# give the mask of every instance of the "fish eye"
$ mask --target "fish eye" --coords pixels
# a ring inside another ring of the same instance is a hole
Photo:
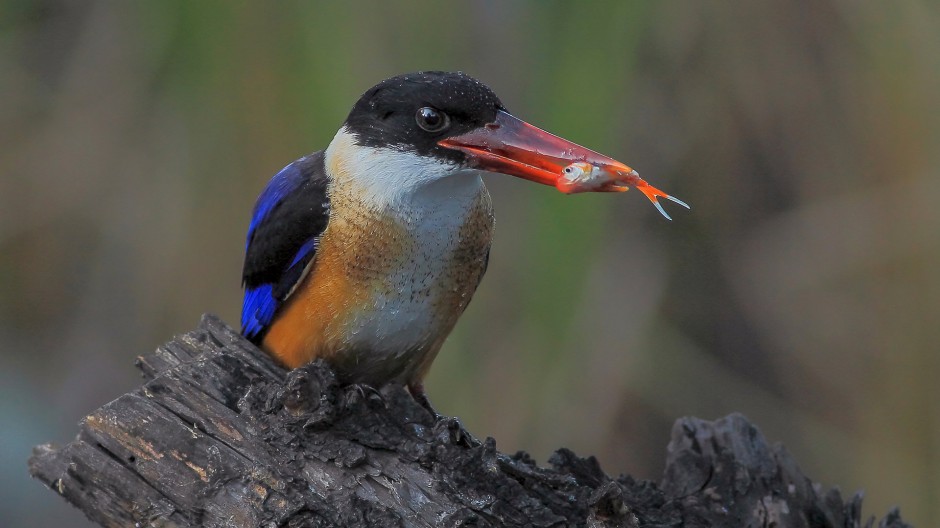
[[[420,128],[428,132],[439,132],[449,127],[450,123],[450,119],[447,114],[432,107],[421,107],[416,113],[416,122]]]

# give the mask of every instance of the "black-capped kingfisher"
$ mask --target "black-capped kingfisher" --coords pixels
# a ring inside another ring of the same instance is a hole
[[[444,341],[467,306],[487,268],[494,225],[491,198],[480,176],[485,171],[503,173],[556,187],[564,168],[575,161],[615,167],[636,175],[628,166],[548,133],[512,116],[489,87],[463,73],[421,72],[386,79],[363,94],[326,149],[298,159],[277,173],[257,199],[248,230],[243,275],[245,291],[241,321],[243,334],[290,369],[322,357],[329,362],[343,382],[380,386],[393,381],[406,385],[414,398],[431,410],[421,383]]]

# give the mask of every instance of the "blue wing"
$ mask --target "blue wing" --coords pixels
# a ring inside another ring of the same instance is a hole
[[[329,202],[327,194],[327,182],[322,151],[293,162],[274,176],[257,200],[248,229],[243,277],[245,292],[241,318],[242,334],[256,343],[261,341],[283,302],[287,299],[314,259],[320,236],[326,227],[329,215]]]

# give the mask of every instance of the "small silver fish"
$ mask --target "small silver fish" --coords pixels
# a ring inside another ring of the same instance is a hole
[[[610,182],[610,178],[606,176],[604,172],[599,166],[586,162],[575,162],[563,168],[561,176],[565,184],[572,185],[572,192],[586,192],[594,190],[600,190],[600,187]]]
[[[627,168],[608,167],[581,161],[573,163],[563,168],[555,187],[566,193],[595,192],[624,192],[634,187],[642,192],[665,218],[672,220],[658,200],[661,196],[690,210],[689,205],[682,201],[650,185],[638,175],[637,171]]]

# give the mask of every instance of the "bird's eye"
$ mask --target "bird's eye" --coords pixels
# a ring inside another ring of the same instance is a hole
[[[450,123],[449,115],[432,107],[421,107],[416,114],[416,121],[419,127],[428,132],[439,132],[449,127]]]

